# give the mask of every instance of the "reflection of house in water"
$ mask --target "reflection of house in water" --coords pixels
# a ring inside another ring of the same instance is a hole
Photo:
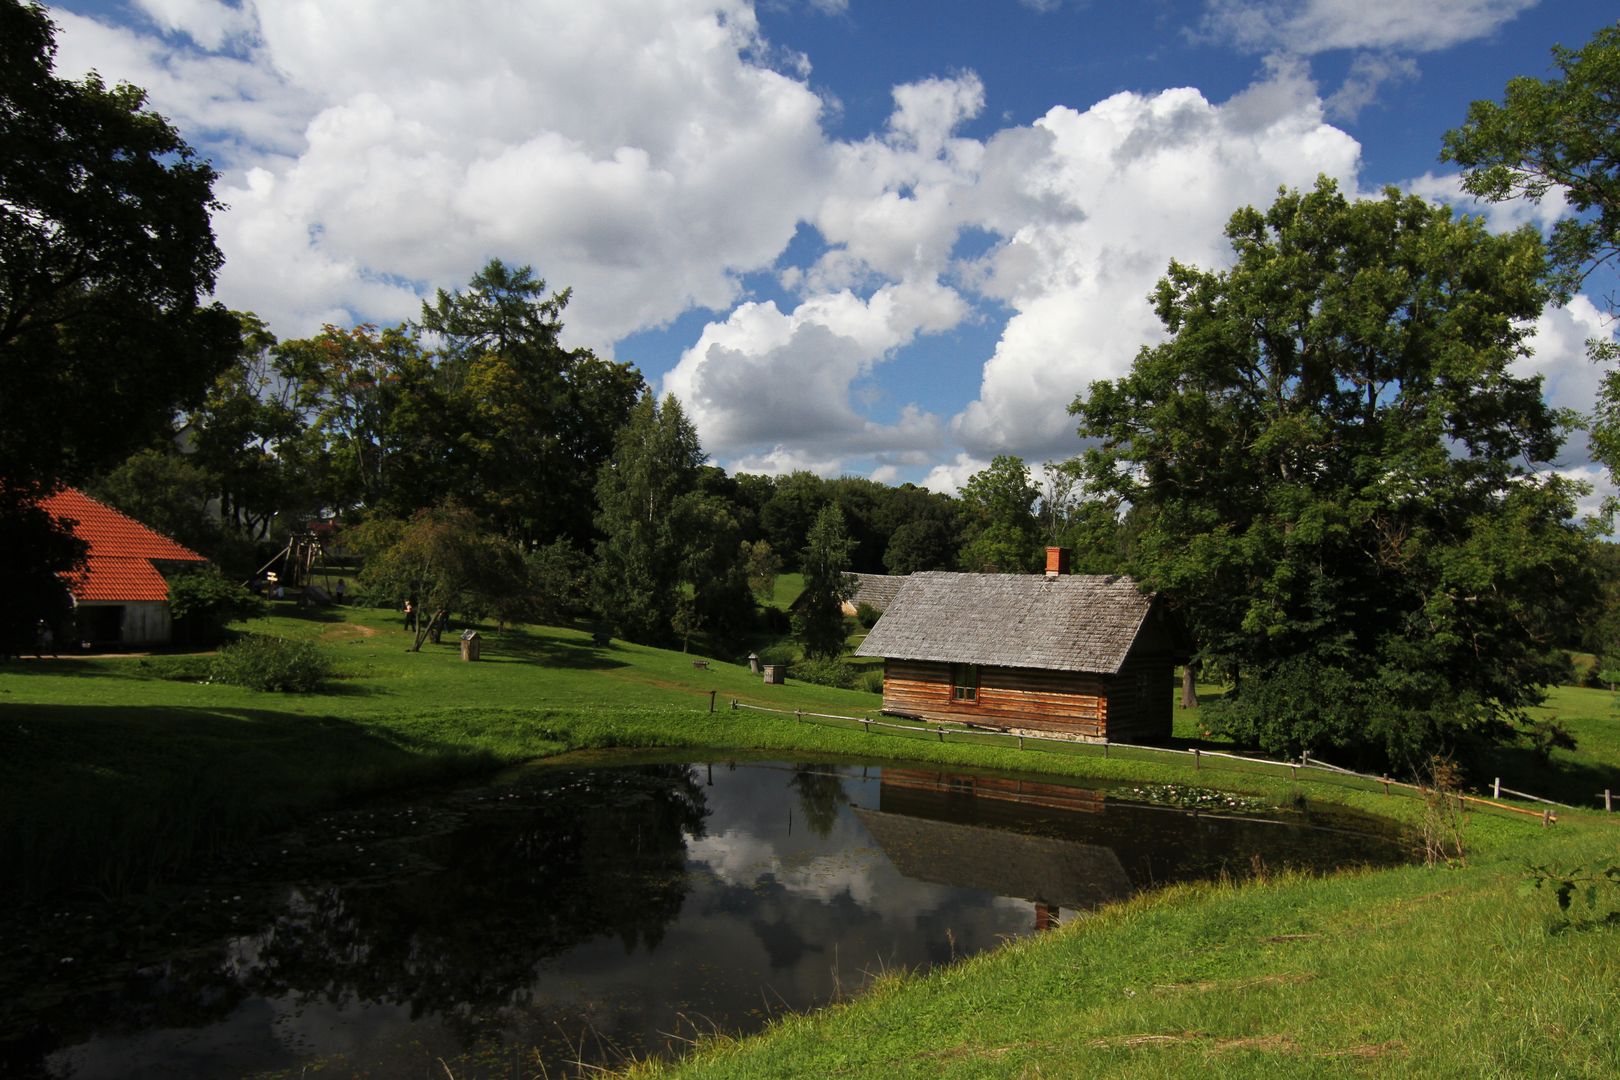
[[[1047,825],[1055,810],[1062,816],[1103,812],[1103,792],[1030,781],[884,768],[878,810],[854,808],[857,817],[900,872],[915,880],[1024,898],[1036,903],[1036,929],[1053,926],[1057,908],[1087,909],[1132,895],[1135,889],[1117,854],[1108,847],[1027,831]]]
[[[1177,881],[1250,876],[1259,865],[1272,872],[1288,867],[1317,872],[1362,863],[1387,864],[1404,860],[1409,847],[1387,823],[1344,813],[1268,811],[1263,816],[1158,805],[1105,795],[1101,791],[1044,782],[884,767],[877,809],[853,810],[899,871],[913,879],[1025,898],[1037,903],[1037,928],[1044,928],[1052,908],[1086,909],[1128,896],[1136,890]]]

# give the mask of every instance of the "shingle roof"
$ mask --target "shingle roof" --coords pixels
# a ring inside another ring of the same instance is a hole
[[[68,586],[79,601],[163,601],[168,599],[167,583],[153,565],[154,560],[162,562],[204,562],[203,556],[70,487],[44,500],[42,505],[54,517],[72,522],[72,532],[90,545],[86,569],[68,578]]]
[[[850,597],[850,603],[858,605],[864,603],[881,612],[885,611],[905,581],[905,576],[857,573],[852,575],[857,581],[856,592]]]
[[[858,656],[1111,674],[1118,673],[1150,610],[1153,597],[1143,593],[1133,579],[1121,576],[1077,575],[1055,576],[921,572],[906,577],[902,588],[856,652]]]

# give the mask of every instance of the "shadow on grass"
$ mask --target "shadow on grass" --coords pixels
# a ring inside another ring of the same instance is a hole
[[[1519,746],[1499,746],[1483,752],[1471,770],[1476,786],[1488,789],[1494,778],[1500,777],[1503,786],[1584,809],[1602,809],[1601,795],[1606,789],[1620,796],[1620,768],[1590,762],[1569,760],[1569,755],[1559,753],[1551,760],[1545,760],[1531,748]]]
[[[436,782],[489,771],[499,763],[493,754],[416,733],[382,735],[356,722],[332,717],[310,717],[266,709],[19,705],[0,712],[0,838],[0,895],[36,896],[75,893],[116,896],[151,888],[198,860],[289,824],[298,814],[335,803],[348,796]]]
[[[13,660],[0,663],[0,676],[68,676],[78,678],[89,678],[122,677],[125,673],[120,667],[110,666],[107,657],[96,656],[82,658]]]
[[[611,655],[615,648],[612,643],[597,645],[588,636],[575,639],[536,636],[520,632],[509,632],[485,640],[482,661],[495,662],[529,662],[548,667],[578,670],[605,670],[626,667],[628,663]]]

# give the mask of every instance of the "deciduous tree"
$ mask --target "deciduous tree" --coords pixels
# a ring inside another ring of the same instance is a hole
[[[1588,588],[1579,530],[1569,522],[1576,488],[1549,469],[1570,420],[1545,404],[1538,379],[1516,377],[1509,366],[1525,353],[1526,327],[1545,302],[1540,241],[1529,230],[1492,237],[1480,223],[1389,189],[1381,199],[1351,202],[1324,178],[1309,193],[1283,192],[1268,210],[1240,209],[1227,225],[1236,264],[1216,273],[1174,263],[1153,296],[1170,339],[1140,353],[1125,378],[1096,383],[1073,404],[1083,436],[1101,441],[1085,458],[1088,484],[1133,505],[1142,522],[1132,569],[1186,618],[1208,670],[1234,685],[1212,714],[1226,730],[1275,751],[1331,751],[1411,764],[1437,747],[1505,735],[1564,664],[1552,642]]]
[[[1620,251],[1620,24],[1602,29],[1581,49],[1555,47],[1552,54],[1560,77],[1543,80],[1520,76],[1507,83],[1503,102],[1474,101],[1463,126],[1446,134],[1441,157],[1461,165],[1465,190],[1493,202],[1523,197],[1536,203],[1551,195],[1561,197],[1575,213],[1560,218],[1554,226],[1550,244],[1550,278],[1556,298],[1566,301],[1597,267],[1612,263]],[[1612,479],[1620,473],[1620,349],[1612,338],[1595,338],[1587,343],[1593,361],[1607,365],[1591,425],[1593,456],[1608,468]],[[1619,314],[1613,293],[1606,298],[1612,314]]]
[[[0,534],[6,539],[6,558],[0,562],[0,639],[31,638],[39,607],[59,592],[55,575],[74,566],[82,546],[64,540],[38,500],[60,482],[81,482],[164,432],[175,408],[195,401],[236,349],[237,323],[222,306],[202,304],[221,261],[210,227],[214,175],[162,117],[146,109],[144,92],[130,85],[109,88],[95,75],[77,83],[54,75],[54,25],[39,5],[0,0]]]
[[[594,592],[599,612],[625,636],[640,641],[667,641],[680,594],[684,540],[677,508],[683,496],[692,491],[704,457],[695,430],[672,395],[661,404],[648,393],[637,403],[615,441],[614,453],[599,472],[596,488],[598,507],[595,522],[603,538],[597,545]]]
[[[961,501],[973,531],[960,556],[963,568],[970,571],[1021,573],[1034,569],[1038,553],[1038,525],[1033,509],[1040,494],[1023,460],[1015,455],[997,455],[987,467],[971,476],[961,490]]]

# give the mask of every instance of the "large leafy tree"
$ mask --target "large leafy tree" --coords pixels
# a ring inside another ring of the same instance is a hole
[[[297,371],[278,350],[276,338],[256,315],[241,312],[242,346],[233,362],[216,379],[199,407],[188,414],[185,420],[190,462],[208,476],[202,491],[217,500],[218,513],[227,532],[238,537],[262,537],[278,518],[301,520],[321,505],[316,476],[309,471],[299,450],[310,418],[301,406],[306,388]]]
[[[1556,298],[1566,301],[1594,270],[1620,256],[1620,24],[1602,29],[1582,49],[1556,48],[1552,52],[1559,77],[1543,80],[1520,76],[1507,83],[1503,102],[1475,101],[1463,126],[1446,134],[1442,157],[1462,166],[1464,188],[1478,197],[1495,202],[1523,197],[1537,203],[1550,194],[1560,195],[1574,212],[1554,225],[1549,250],[1550,278]],[[1620,475],[1620,365],[1620,350],[1612,339],[1595,339],[1588,344],[1593,360],[1608,364],[1592,423],[1592,453],[1614,475]],[[1612,293],[1607,298],[1612,312],[1616,304]]]
[[[371,597],[399,601],[413,598],[417,615],[412,651],[419,651],[436,620],[453,612],[477,618],[492,614],[505,620],[525,615],[531,591],[522,554],[509,541],[486,531],[477,516],[464,507],[450,503],[419,510],[407,521],[377,517],[355,530],[355,542],[367,555],[362,581]]]
[[[214,170],[200,160],[163,118],[145,108],[144,92],[127,84],[109,88],[95,75],[77,83],[54,75],[54,26],[39,5],[0,0],[0,520],[9,544],[0,589],[8,598],[0,628],[11,636],[34,615],[20,601],[47,587],[53,573],[73,564],[73,544],[64,544],[37,508],[38,497],[60,482],[79,482],[165,431],[174,408],[195,401],[235,351],[238,325],[222,306],[202,304],[221,261],[210,227]]]
[[[601,467],[596,486],[598,509],[595,522],[603,537],[597,546],[594,591],[598,611],[625,636],[642,641],[667,641],[679,605],[687,543],[683,527],[689,519],[681,510],[683,498],[694,492],[704,457],[696,432],[673,395],[660,403],[649,393],[636,404],[627,423],[619,431],[611,458]]]
[[[440,289],[433,302],[422,305],[422,328],[441,340],[449,408],[465,420],[459,442],[473,457],[462,485],[499,529],[528,544],[565,537],[580,545],[589,542],[596,472],[612,452],[614,438],[646,386],[632,365],[604,361],[587,349],[565,349],[560,343],[562,315],[571,294],[567,289],[551,294],[528,266],[511,268],[495,258],[473,277],[466,289],[452,293]]]
[[[456,438],[460,429],[434,359],[408,324],[384,329],[364,324],[346,329],[328,325],[316,337],[280,343],[275,351],[281,378],[297,387],[296,407],[308,420],[307,430],[277,447],[277,454],[309,478],[315,495],[323,505],[343,510],[360,508],[400,519],[462,493],[457,482],[467,454]]]
[[[1227,226],[1236,264],[1216,273],[1174,263],[1152,297],[1170,338],[1139,354],[1128,376],[1094,385],[1074,403],[1082,436],[1100,441],[1084,460],[1089,485],[1133,505],[1138,528],[1132,569],[1182,613],[1209,668],[1234,684],[1212,717],[1227,730],[1276,751],[1331,751],[1411,764],[1436,748],[1507,734],[1562,666],[1552,642],[1586,589],[1570,484],[1534,464],[1556,456],[1568,419],[1545,404],[1538,379],[1513,376],[1528,324],[1545,303],[1540,240],[1528,230],[1494,237],[1479,223],[1389,189],[1380,200],[1349,201],[1325,178],[1311,192],[1283,192],[1269,209],[1237,211]]]
[[[842,604],[854,594],[855,579],[849,573],[855,542],[847,532],[843,511],[835,504],[825,507],[819,512],[809,530],[801,556],[804,589],[797,603],[791,625],[808,658],[837,657],[843,650],[845,634]]]
[[[1034,509],[1040,494],[1024,461],[1015,455],[997,455],[986,468],[972,475],[960,492],[964,515],[970,523],[970,537],[959,555],[963,568],[970,571],[1021,573],[1033,569],[1038,556],[1039,528]]]

